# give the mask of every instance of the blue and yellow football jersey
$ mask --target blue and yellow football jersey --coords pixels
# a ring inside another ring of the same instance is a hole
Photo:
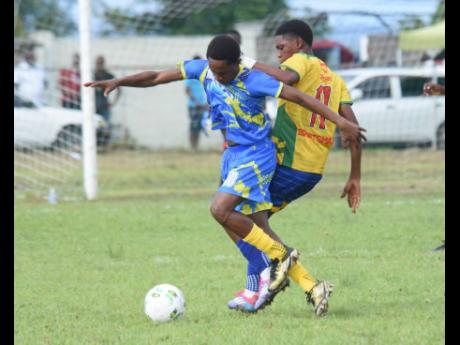
[[[268,115],[264,112],[265,96],[278,97],[283,87],[283,83],[258,70],[250,70],[240,65],[240,71],[234,80],[228,84],[222,84],[217,81],[209,67],[207,60],[188,60],[177,64],[184,79],[197,79],[203,84],[210,109],[213,130],[225,129],[227,140],[243,145],[250,145],[258,142],[268,137],[272,131]]]

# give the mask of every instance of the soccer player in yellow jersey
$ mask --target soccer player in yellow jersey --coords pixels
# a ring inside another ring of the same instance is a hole
[[[258,225],[273,238],[282,243],[282,241],[269,226],[268,217],[284,208],[291,202],[308,193],[321,179],[329,152],[333,145],[335,125],[322,116],[288,101],[280,100],[276,121],[272,133],[272,139],[276,145],[277,157],[277,167],[269,188],[273,205],[271,211],[267,212],[265,218],[261,217]],[[274,37],[281,68],[275,68],[248,58],[241,59],[247,66],[258,69],[295,88],[318,99],[331,109],[352,122],[358,123],[351,107],[352,102],[344,81],[322,61],[311,54],[313,34],[308,24],[300,20],[291,20],[279,26]],[[332,285],[326,281],[318,281],[309,274],[298,260],[289,271],[289,276],[302,287],[306,294],[307,301],[312,304],[316,315],[320,316],[326,314],[328,307],[328,300],[332,291]],[[360,183],[361,144],[344,142],[344,147],[351,147],[351,172],[341,197],[347,196],[348,204],[354,214],[361,200]],[[263,254],[253,247],[243,243],[237,238],[231,236],[243,254],[248,260],[248,283],[253,279],[249,273]],[[276,294],[285,288],[287,284],[272,292],[268,292],[261,276],[259,282],[258,300],[253,307],[258,310],[271,303]],[[244,310],[244,292],[239,292],[236,298],[228,302],[229,308]]]

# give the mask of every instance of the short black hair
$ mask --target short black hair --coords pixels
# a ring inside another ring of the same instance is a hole
[[[209,44],[207,50],[206,57],[211,58],[217,60],[224,60],[230,64],[234,64],[238,62],[241,54],[240,47],[236,40],[232,38],[225,34],[219,35],[213,38]]]
[[[313,38],[313,33],[311,28],[306,22],[297,19],[293,19],[286,22],[280,25],[276,31],[275,36],[280,35],[289,35],[289,34],[298,36],[304,40],[306,44],[310,47],[312,46]]]
[[[199,54],[195,54],[193,57],[194,60],[202,59],[200,55]]]
[[[242,37],[240,33],[240,32],[234,29],[232,29],[228,31],[227,30],[226,34],[231,37],[235,39],[238,43],[240,46],[242,41]]]

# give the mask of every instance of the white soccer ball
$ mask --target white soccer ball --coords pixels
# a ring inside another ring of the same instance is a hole
[[[160,323],[171,321],[179,318],[185,313],[185,299],[181,290],[174,286],[169,284],[161,284],[155,286],[149,290],[145,297],[144,308],[145,313],[149,318],[155,322]]]

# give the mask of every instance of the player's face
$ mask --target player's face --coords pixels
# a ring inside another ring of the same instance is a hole
[[[227,84],[234,80],[237,75],[239,71],[239,64],[237,63],[233,64],[229,64],[226,60],[215,60],[211,58],[208,58],[209,67],[213,73],[215,78],[219,83],[223,84]]]
[[[300,51],[301,47],[299,44],[298,39],[290,37],[287,37],[283,35],[279,35],[275,36],[275,45],[279,62],[281,63],[283,62],[294,54]]]

